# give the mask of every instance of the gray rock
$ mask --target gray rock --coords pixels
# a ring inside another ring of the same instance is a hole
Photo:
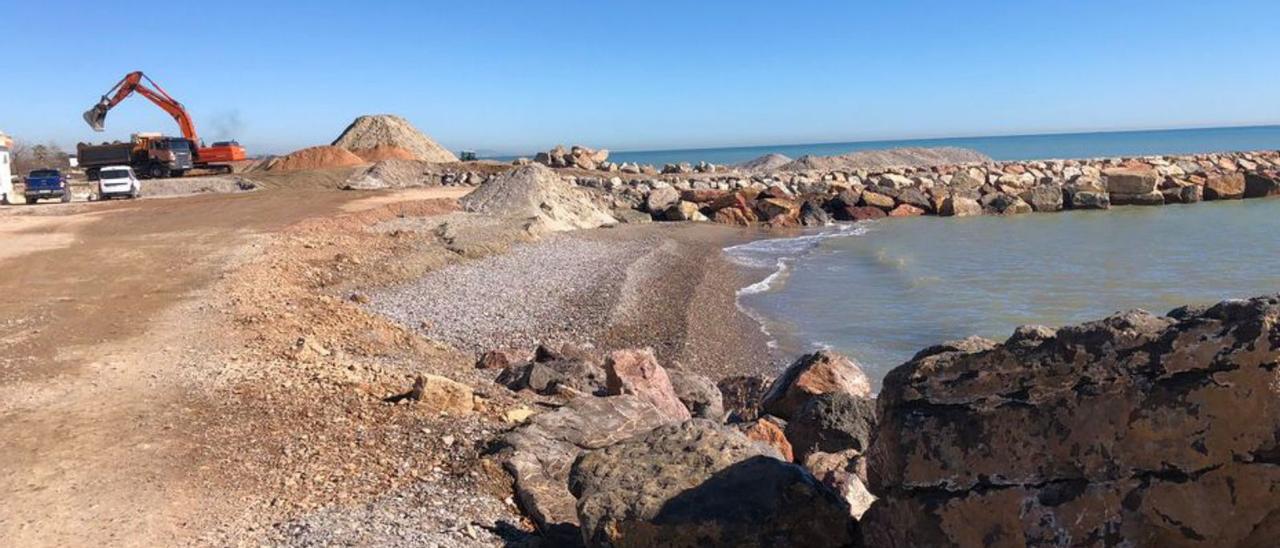
[[[722,394],[716,384],[704,375],[677,369],[668,369],[667,374],[678,398],[686,406],[693,417],[702,418],[723,422],[725,417],[725,411]]]
[[[648,212],[656,214],[665,211],[676,204],[680,199],[680,192],[669,186],[664,186],[659,188],[655,188],[649,194],[645,201],[645,206]]]
[[[876,404],[875,399],[840,393],[831,393],[813,397],[787,424],[785,432],[798,462],[803,462],[808,455],[815,452],[836,453],[852,449],[861,453],[866,451],[870,445],[870,439],[876,423]]]
[[[1280,196],[1280,176],[1276,173],[1259,173],[1247,173],[1245,176],[1245,185],[1244,198],[1255,198],[1276,196]]]
[[[1154,170],[1146,169],[1117,168],[1104,171],[1107,191],[1111,194],[1138,195],[1148,194],[1155,191],[1159,180],[1158,174]]]
[[[582,393],[602,395],[604,390],[606,374],[598,365],[586,360],[576,359],[553,359],[516,365],[505,368],[494,381],[514,391],[529,390],[545,395],[556,394],[561,387],[567,387]]]
[[[1111,206],[1109,197],[1106,193],[1102,193],[1090,191],[1078,191],[1073,194],[1071,198],[1071,207],[1074,209],[1107,209]]]
[[[776,449],[746,438],[742,433],[702,419],[661,427],[636,438],[584,455],[573,467],[569,487],[578,500],[577,510],[584,541],[588,546],[745,546],[810,547],[858,545],[859,532],[845,502],[817,482],[807,471],[796,465],[780,461]]]
[[[583,451],[603,448],[668,423],[668,419],[649,403],[635,396],[614,396],[605,398],[581,397],[570,400],[565,406],[555,411],[536,415],[525,425],[503,436],[499,453],[505,468],[514,478],[516,495],[522,509],[544,534],[552,537],[576,539],[578,521],[575,498],[568,489],[569,472],[574,462]]]
[[[1053,212],[1061,210],[1064,204],[1063,191],[1061,187],[1052,184],[1037,186],[1023,192],[1021,198],[1025,201],[1037,212]]]

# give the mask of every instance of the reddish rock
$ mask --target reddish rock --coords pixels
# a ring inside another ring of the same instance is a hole
[[[735,192],[722,195],[709,203],[707,207],[713,211],[730,207],[741,209],[745,211],[754,209],[753,205],[754,199],[743,192]]]
[[[710,189],[691,189],[682,191],[680,195],[680,199],[686,201],[701,204],[711,203],[727,195],[727,191]]]
[[[770,197],[758,200],[756,204],[756,210],[759,214],[759,218],[771,220],[776,217],[794,214],[798,214],[799,206],[794,201],[787,199]]]
[[[1229,173],[1231,174],[1210,175],[1205,182],[1203,195],[1205,200],[1239,199],[1243,197],[1245,192],[1246,184],[1244,175],[1239,173]]]
[[[925,210],[915,206],[907,204],[902,204],[893,209],[888,214],[889,217],[907,217],[920,216],[925,214]]]
[[[495,349],[484,353],[477,361],[475,367],[478,369],[502,369],[528,360],[529,356],[525,353],[521,353],[508,349]]]
[[[1271,546],[1280,532],[1280,436],[1276,435],[1280,417],[1280,295],[1175,310],[1166,318],[1137,310],[1062,329],[1022,328],[1003,344],[939,347],[924,351],[886,376],[879,400],[880,418],[869,454],[870,489],[881,497],[861,520],[868,546],[1007,546],[1097,544],[1120,546]]]
[[[781,186],[776,184],[759,193],[758,199],[765,199],[770,198],[788,200],[793,199],[793,195]]]
[[[884,210],[875,207],[859,206],[857,207],[848,207],[838,210],[840,220],[859,221],[865,221],[879,219],[888,217]]]
[[[824,350],[803,356],[791,365],[771,386],[762,401],[762,409],[767,413],[786,419],[792,418],[812,397],[820,394],[841,393],[865,398],[871,396],[871,386],[868,377],[851,359],[834,352]]]
[[[769,417],[762,417],[753,421],[736,425],[749,439],[763,442],[777,449],[785,461],[790,462],[794,461],[794,456],[791,444],[786,437],[782,428],[775,420]]]
[[[635,350],[637,349],[612,351],[605,362],[606,384],[606,394],[611,395],[636,395],[652,404],[660,413],[674,420],[686,420],[692,417],[689,411],[679,399],[665,370],[658,362],[651,349]]]
[[[753,211],[730,207],[717,210],[711,215],[711,221],[722,224],[747,227],[752,225],[758,220]]]

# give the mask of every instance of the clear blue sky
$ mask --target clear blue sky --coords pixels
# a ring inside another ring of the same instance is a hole
[[[126,137],[135,130],[177,132],[171,120],[139,96],[112,111],[105,134],[93,134],[79,115],[125,72],[141,68],[188,106],[206,139],[237,137],[254,152],[280,152],[329,141],[357,114],[390,112],[403,115],[449,148],[522,153],[566,142],[626,150],[1095,130],[1280,123],[1280,3],[1274,0],[1050,1],[754,2],[750,1],[538,2],[348,2],[81,2],[0,0],[0,29],[5,47],[0,93],[0,130],[21,138],[71,145],[80,140]]]

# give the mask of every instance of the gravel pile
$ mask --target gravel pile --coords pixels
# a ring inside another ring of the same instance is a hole
[[[925,167],[969,163],[983,163],[993,161],[990,157],[974,150],[955,147],[941,147],[931,148],[909,147],[894,149],[863,151],[834,156],[818,156],[806,155],[793,162],[783,165],[779,169],[793,171],[824,170],[882,169],[893,167]]]
[[[373,149],[377,147],[393,147],[405,150],[412,154],[415,159],[431,162],[454,162],[459,161],[455,155],[418,130],[409,122],[403,118],[392,115],[365,115],[354,120],[332,144],[351,151]]]
[[[517,246],[508,253],[451,266],[432,272],[417,281],[374,295],[369,306],[404,325],[421,330],[430,338],[448,343],[461,350],[479,353],[497,347],[527,347],[540,343],[589,342],[607,325],[630,264],[646,254],[658,242],[649,238],[630,241],[596,241],[583,238],[553,237],[538,243]]]
[[[530,231],[535,233],[563,231],[617,224],[616,220],[599,204],[595,203],[588,192],[564,180],[552,170],[537,163],[516,168],[484,183],[459,201],[467,211],[499,217],[530,221]]]

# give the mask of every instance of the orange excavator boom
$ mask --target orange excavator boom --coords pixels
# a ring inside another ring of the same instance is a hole
[[[217,143],[210,147],[205,147],[199,138],[192,118],[181,103],[168,94],[164,89],[140,71],[135,71],[128,74],[101,97],[100,101],[83,114],[84,119],[89,126],[96,131],[103,131],[107,114],[113,108],[135,92],[146,98],[172,116],[177,123],[184,138],[192,143],[198,164],[208,164],[218,162],[232,162],[246,159],[246,153],[243,147],[233,141]]]
[[[135,92],[145,97],[172,116],[179,126],[183,136],[199,146],[199,140],[194,123],[184,107],[141,71],[136,71],[130,73],[108,91],[95,106],[84,114],[85,121],[96,131],[103,131],[107,112]],[[144,85],[143,80],[151,86]]]

